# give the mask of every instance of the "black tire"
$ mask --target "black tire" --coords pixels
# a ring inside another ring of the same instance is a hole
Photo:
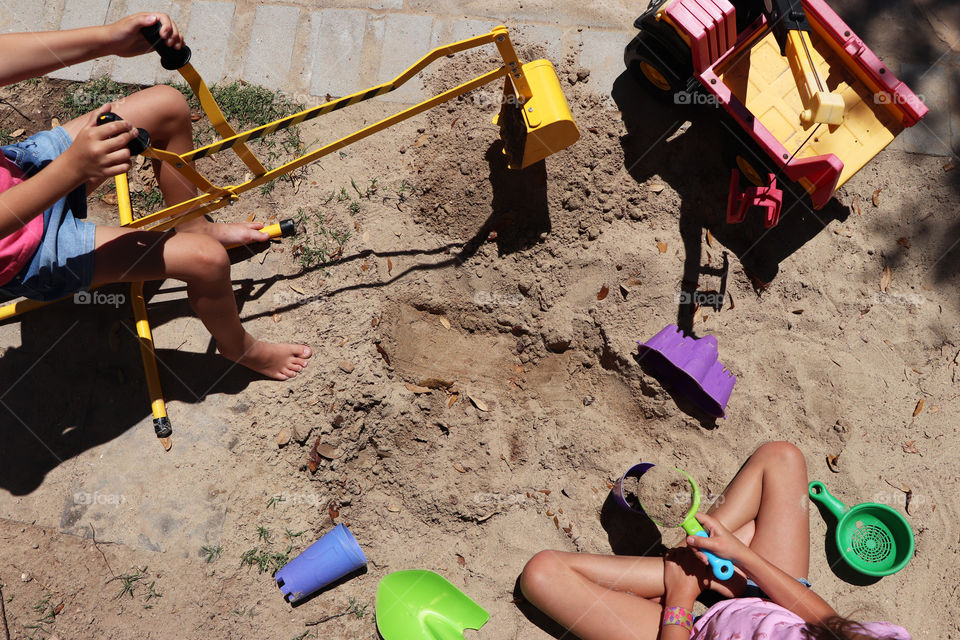
[[[637,82],[659,97],[676,102],[675,98],[678,94],[687,92],[688,82],[692,75],[692,64],[687,50],[687,58],[683,57],[650,32],[642,31],[628,45],[625,51],[625,63],[628,71]]]
[[[772,163],[763,150],[744,133],[732,133],[728,131],[725,137],[722,152],[724,164],[731,169],[737,168],[741,174],[741,186],[751,184],[758,186],[766,186],[768,174],[776,172]],[[736,123],[731,123],[730,127],[737,127]]]

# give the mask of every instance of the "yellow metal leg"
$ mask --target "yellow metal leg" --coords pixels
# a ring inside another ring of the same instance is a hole
[[[169,451],[172,445],[171,437],[172,429],[166,410],[157,367],[153,342],[143,294],[144,282],[136,282],[131,285],[131,295],[137,330],[140,342],[141,351],[154,420],[154,427],[157,435],[165,449]]]

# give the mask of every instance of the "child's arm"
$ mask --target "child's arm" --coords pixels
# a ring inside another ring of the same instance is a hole
[[[126,146],[136,135],[136,130],[126,121],[116,121],[99,126],[95,125],[97,116],[110,110],[106,105],[91,114],[87,123],[67,150],[34,176],[0,194],[0,238],[5,237],[21,228],[51,205],[81,184],[91,180],[97,180],[123,173],[130,169],[130,153]]]
[[[140,33],[140,29],[160,21],[160,35],[168,45],[180,50],[184,42],[175,24],[167,15],[160,13],[138,13],[108,25],[60,31],[32,33],[16,33],[0,35],[0,84],[5,85],[48,73],[54,70],[102,56],[112,54],[124,57],[139,55],[150,51],[150,46]]]
[[[711,516],[698,513],[697,517],[710,534],[710,538],[687,536],[687,546],[708,550],[721,557],[728,558],[745,572],[772,601],[796,614],[806,622],[821,623],[838,613],[818,595],[791,576],[752,550],[730,532],[717,520]]]

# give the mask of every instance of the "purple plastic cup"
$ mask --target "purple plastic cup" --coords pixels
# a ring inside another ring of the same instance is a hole
[[[613,492],[614,499],[617,504],[624,509],[633,512],[646,515],[644,509],[637,509],[631,506],[626,500],[623,491],[623,481],[630,477],[640,477],[651,468],[655,466],[653,463],[640,463],[627,470],[614,487]]]
[[[275,579],[288,602],[294,603],[307,597],[315,592],[366,565],[365,555],[353,536],[343,524],[339,524],[289,562],[275,574]]]
[[[725,418],[725,408],[736,382],[736,377],[718,361],[718,347],[716,338],[710,334],[701,338],[685,337],[676,325],[670,324],[646,342],[638,342],[640,355],[657,373],[659,378],[668,383],[700,409],[711,416]]]

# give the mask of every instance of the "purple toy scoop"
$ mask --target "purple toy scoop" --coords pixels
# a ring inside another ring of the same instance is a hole
[[[725,418],[725,408],[736,381],[736,377],[718,361],[718,347],[716,338],[710,334],[701,338],[685,337],[676,325],[670,324],[647,342],[638,342],[640,357],[655,370],[659,378],[691,401],[696,406],[711,416]]]

